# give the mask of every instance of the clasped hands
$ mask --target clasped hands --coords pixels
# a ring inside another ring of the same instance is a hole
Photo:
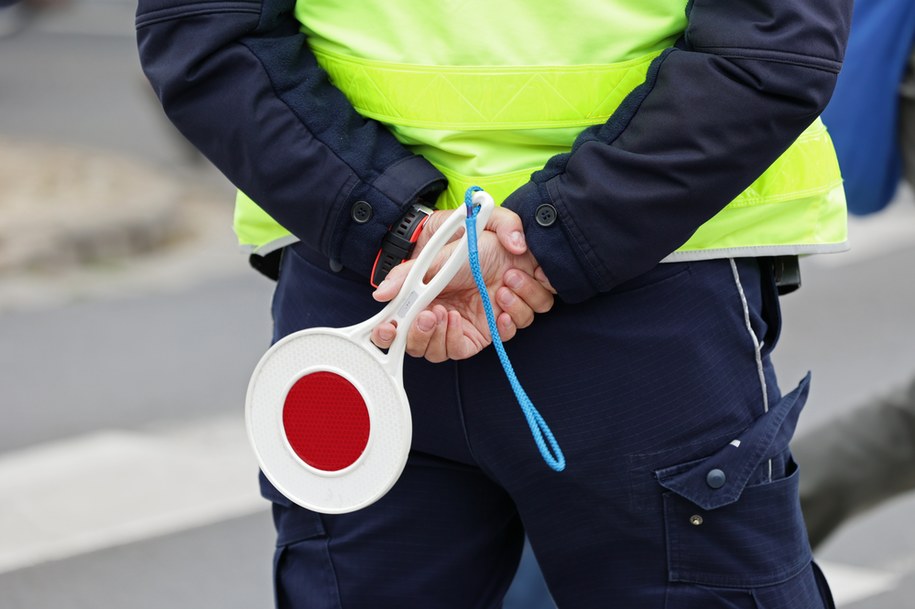
[[[510,210],[497,207],[478,236],[479,260],[495,316],[500,337],[503,342],[511,339],[518,330],[532,324],[535,314],[547,312],[553,305],[555,291],[526,244],[520,217]],[[423,357],[432,362],[465,359],[478,353],[492,342],[483,304],[469,267],[465,265],[426,309],[420,312],[408,330],[406,351],[410,356]],[[462,209],[436,211],[426,222],[410,260],[394,267],[372,295],[378,302],[388,302],[397,295],[415,259],[434,233],[451,213],[464,213]],[[372,333],[372,341],[378,348],[389,349],[399,329],[389,321],[376,327]],[[449,257],[457,242],[457,236],[439,254],[427,275],[428,280]]]

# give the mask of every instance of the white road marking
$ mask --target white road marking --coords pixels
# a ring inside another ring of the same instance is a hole
[[[184,530],[267,509],[268,503],[259,496],[256,477],[257,465],[247,441],[242,419],[238,418],[213,420],[176,429],[145,432],[105,431],[0,455],[0,573]]]
[[[817,561],[827,579],[838,609],[856,602],[894,589],[898,584],[903,576],[897,573],[842,564]]]
[[[220,418],[181,427],[138,432],[107,430],[0,455],[0,574],[115,546],[133,543],[266,510],[269,504],[258,495],[256,478],[257,466],[246,437],[242,416]],[[827,562],[822,564],[839,608],[895,588],[904,574]]]

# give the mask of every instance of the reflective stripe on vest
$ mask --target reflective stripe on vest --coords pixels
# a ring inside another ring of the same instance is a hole
[[[630,91],[644,81],[648,67],[660,50],[629,61],[597,66],[427,66],[375,61],[345,56],[316,44],[313,50],[335,85],[343,91],[360,114],[384,122],[400,140],[424,156],[448,178],[449,185],[436,204],[440,209],[460,206],[467,186],[478,185],[490,192],[498,204],[530,178],[551,156],[569,150],[576,136],[584,127],[605,122]],[[771,167],[722,211],[698,229],[669,259],[826,252],[845,249],[846,233],[845,203],[839,168],[829,135],[818,118]],[[288,243],[292,236],[240,192],[236,209],[236,231],[241,243],[263,253]],[[522,166],[499,172],[504,158]]]

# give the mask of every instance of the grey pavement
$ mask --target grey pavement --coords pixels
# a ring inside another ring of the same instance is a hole
[[[75,0],[0,42],[0,413],[0,498],[0,605],[3,609],[270,607],[271,530],[268,510],[256,495],[255,465],[245,443],[241,420],[246,379],[269,339],[271,284],[250,271],[230,232],[232,189],[218,173],[188,150],[164,120],[139,72],[132,32],[133,3],[125,0]],[[911,318],[915,296],[915,207],[911,193],[903,191],[890,213],[853,225],[853,253],[803,261],[804,288],[783,300],[784,332],[774,360],[786,389],[812,369],[814,387],[798,433],[822,423],[915,372],[915,324]],[[910,495],[849,523],[817,553],[836,589],[841,609],[915,608],[915,498]],[[52,238],[21,202],[28,194],[43,213],[55,201],[58,230],[111,232],[104,208],[126,212],[114,233],[135,235],[111,250],[78,249],[66,255],[45,247],[64,239],[59,232]],[[12,269],[3,253],[5,234],[43,253]],[[75,179],[73,169],[96,167],[101,185]]]
[[[48,563],[40,567],[0,575],[0,604],[7,609],[61,608],[72,609],[208,609],[250,609],[271,607],[272,524],[266,511],[253,515],[163,536],[146,542],[113,547],[76,559]]]
[[[271,283],[251,272],[230,233],[232,189],[218,173],[187,149],[161,114],[139,70],[132,30],[133,2],[76,0],[0,42],[0,258],[0,413],[0,482],[7,505],[0,518],[0,605],[5,609],[150,607],[271,607],[270,573],[273,548],[269,511],[256,492],[256,467],[240,434],[246,378],[269,341]],[[175,472],[185,468],[201,476],[183,487]],[[54,215],[51,225],[33,222],[37,216]],[[15,258],[2,250],[16,238]],[[206,433],[184,439],[195,424]],[[203,494],[217,498],[217,505],[206,504]],[[108,242],[107,249],[92,249],[91,244]],[[63,253],[71,236],[78,245]],[[11,541],[25,530],[24,542]],[[228,469],[237,479],[222,479]]]

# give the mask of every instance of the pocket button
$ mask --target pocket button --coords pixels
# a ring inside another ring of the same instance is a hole
[[[713,489],[720,489],[726,482],[726,475],[723,470],[715,468],[709,471],[706,477],[706,482],[709,487]]]

